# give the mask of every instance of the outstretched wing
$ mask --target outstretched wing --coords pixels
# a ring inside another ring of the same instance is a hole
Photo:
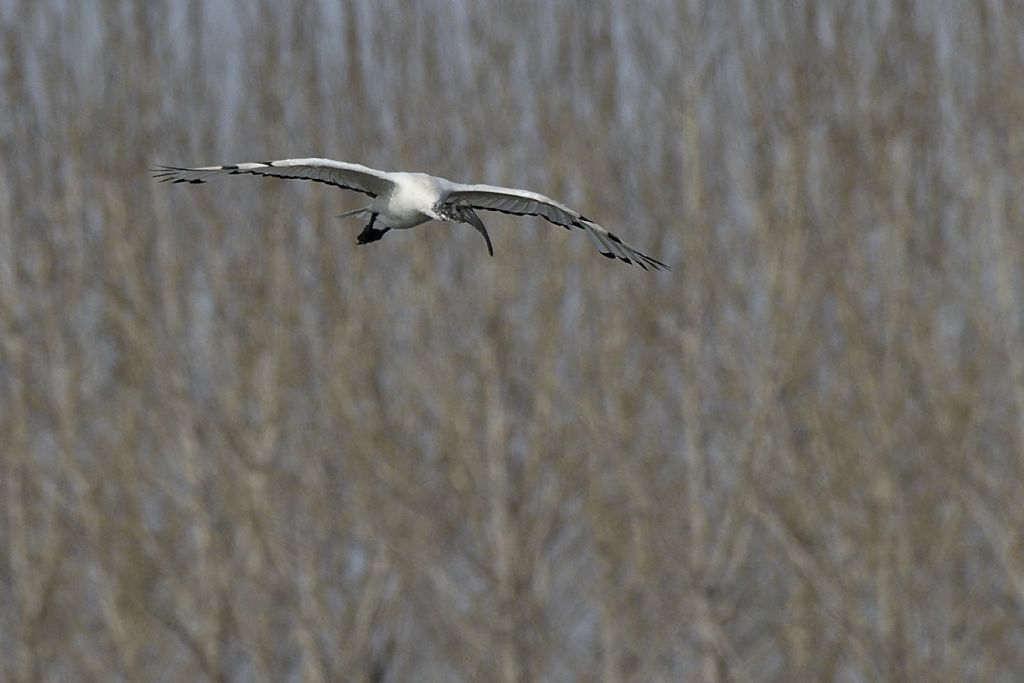
[[[151,170],[153,177],[163,181],[198,184],[205,182],[214,176],[248,174],[261,176],[309,180],[355,191],[374,197],[389,190],[393,185],[388,173],[357,164],[317,158],[307,158],[243,163],[206,167],[181,167],[159,166]]]
[[[524,190],[482,184],[466,185],[456,184],[446,194],[445,201],[464,205],[473,209],[493,211],[522,216],[538,216],[554,224],[569,230],[582,229],[588,234],[600,253],[609,258],[617,258],[627,263],[634,263],[645,269],[650,268],[670,270],[667,265],[638,251],[607,230],[568,207],[544,195]]]

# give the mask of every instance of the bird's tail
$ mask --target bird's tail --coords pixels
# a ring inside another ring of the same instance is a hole
[[[337,215],[336,218],[344,218],[362,215],[365,214],[369,214],[369,207],[365,207],[356,209]]]

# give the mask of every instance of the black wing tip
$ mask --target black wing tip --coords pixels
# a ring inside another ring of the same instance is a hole
[[[672,271],[672,268],[666,264],[652,257],[647,256],[643,254],[643,258],[649,263],[657,269],[663,269],[667,271]]]
[[[179,173],[186,172],[192,169],[180,167],[161,165],[157,165],[149,169],[151,176],[160,182],[170,182],[173,184],[185,183],[194,184],[205,184],[207,181],[199,179],[190,179],[177,177]]]
[[[186,170],[178,167],[160,165],[156,165],[147,170],[154,178],[164,178],[173,175],[178,172]]]
[[[666,264],[658,260],[639,252],[633,251],[628,258],[609,252],[598,251],[601,255],[611,259],[617,259],[631,265],[636,265],[646,271],[652,269],[658,271],[663,270],[672,272],[672,268]]]
[[[645,263],[650,266],[655,270],[663,270],[671,272],[672,268],[666,264],[656,259],[642,254],[638,254],[639,258],[636,259],[637,264],[647,270]]]
[[[632,259],[620,257],[619,258],[627,263],[634,263],[647,271],[649,266],[655,270],[662,270],[671,271],[672,269],[666,264],[654,258],[632,249]],[[625,246],[623,242],[619,237],[609,231],[606,236],[616,244]],[[609,256],[611,255],[602,252],[602,255]]]

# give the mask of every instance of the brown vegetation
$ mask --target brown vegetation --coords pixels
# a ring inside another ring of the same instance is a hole
[[[1021,329],[1024,240],[1024,4],[1008,0],[532,2],[77,2],[0,0],[0,575],[0,680],[606,681],[1019,680],[1024,674],[1024,360]],[[155,163],[205,164],[313,155],[537,189],[574,205],[675,269],[658,275],[599,259],[586,240],[534,220],[488,215],[496,258],[466,226],[432,225],[356,248],[359,223],[332,218],[360,198],[309,184],[232,177],[200,187],[156,185],[145,171]]]

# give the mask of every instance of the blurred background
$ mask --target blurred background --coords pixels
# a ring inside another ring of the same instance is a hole
[[[221,2],[0,0],[0,680],[19,681],[1012,681],[1024,678],[1024,269],[1024,4],[1011,0],[728,0]],[[313,155],[538,190],[576,207],[674,269],[656,274],[600,258],[588,241],[535,219],[486,214],[497,255],[468,226],[433,224],[356,248],[361,221],[334,219],[362,197],[317,184],[239,177],[196,187],[153,183],[146,170],[156,164],[204,165]]]

